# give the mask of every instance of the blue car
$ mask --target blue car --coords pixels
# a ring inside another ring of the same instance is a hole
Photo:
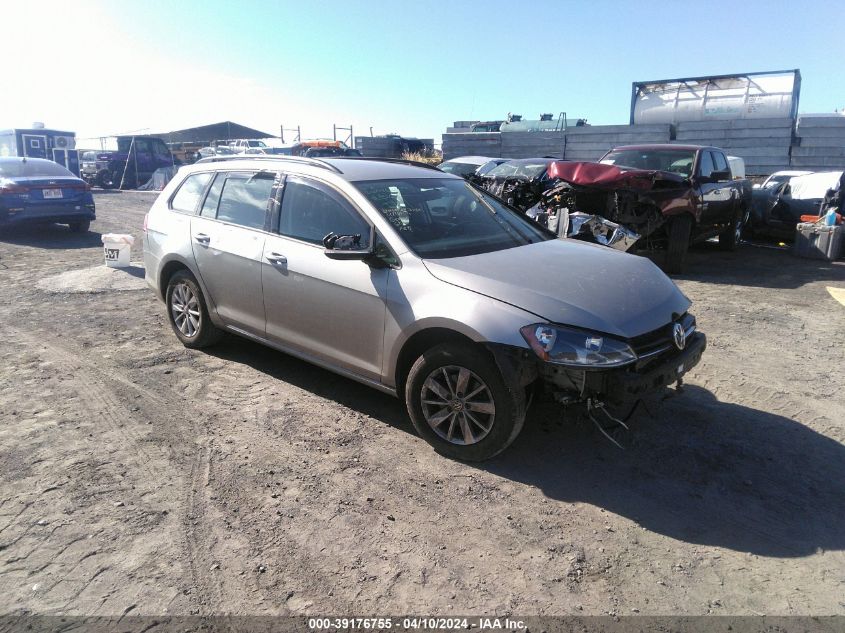
[[[42,223],[59,223],[68,224],[72,232],[88,232],[91,221],[95,219],[95,204],[89,187],[85,182],[57,163],[45,159],[13,157],[0,157],[0,228],[16,225]]]

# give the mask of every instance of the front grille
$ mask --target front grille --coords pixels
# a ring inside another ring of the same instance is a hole
[[[628,341],[640,361],[649,361],[660,356],[670,350],[676,350],[673,338],[673,327],[677,321],[683,326],[688,339],[696,328],[695,318],[687,312],[677,320],[650,332],[633,338]]]

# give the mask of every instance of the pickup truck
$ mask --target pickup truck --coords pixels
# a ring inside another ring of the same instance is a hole
[[[117,136],[117,151],[95,151],[91,150],[84,152],[81,162],[81,176],[89,184],[108,189],[120,187],[126,189],[133,189],[147,182],[157,169],[181,164],[173,156],[161,137],[146,136]]]
[[[548,176],[559,183],[545,192],[535,214],[540,221],[565,211],[569,216],[565,223],[567,236],[594,241],[621,249],[666,247],[666,271],[674,273],[682,272],[690,244],[717,236],[721,249],[734,250],[739,243],[741,232],[751,209],[751,183],[743,178],[734,178],[725,153],[716,147],[670,144],[619,146],[609,151],[597,163],[555,161],[548,166]]]

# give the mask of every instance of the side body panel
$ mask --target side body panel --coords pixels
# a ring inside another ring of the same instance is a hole
[[[285,345],[300,349],[372,379],[380,380],[381,372],[385,313],[385,298],[390,268],[372,268],[361,260],[343,261],[326,258],[322,247],[281,236],[267,236],[261,266],[262,286],[267,318],[267,337]]]

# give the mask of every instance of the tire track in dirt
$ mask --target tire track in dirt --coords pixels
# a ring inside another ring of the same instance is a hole
[[[176,449],[184,444],[195,448],[195,454],[190,461],[190,472],[186,486],[183,523],[184,545],[195,600],[210,614],[222,600],[222,588],[209,573],[212,564],[209,554],[212,545],[211,530],[206,520],[207,508],[206,488],[209,480],[211,448],[207,425],[196,421],[203,420],[203,415],[177,396],[169,398],[162,393],[156,393],[121,374],[122,369],[116,364],[103,359],[96,364],[83,358],[84,350],[76,352],[17,327],[7,327],[9,335],[28,344],[29,348],[38,350],[47,359],[72,372],[74,384],[79,386],[80,394],[95,407],[91,413],[114,430],[126,435],[131,441],[130,461],[153,481],[161,477],[161,472],[153,465],[164,461],[175,465],[184,462],[184,455]],[[165,421],[172,419],[190,423],[190,429],[183,429],[179,425],[165,424],[161,426],[167,440],[173,440],[176,447],[153,449],[150,435],[137,433],[133,428],[133,411],[118,394],[122,392],[135,395],[132,401],[143,405],[146,416]],[[192,436],[203,438],[198,444]],[[84,588],[75,593],[76,598],[83,592]]]

